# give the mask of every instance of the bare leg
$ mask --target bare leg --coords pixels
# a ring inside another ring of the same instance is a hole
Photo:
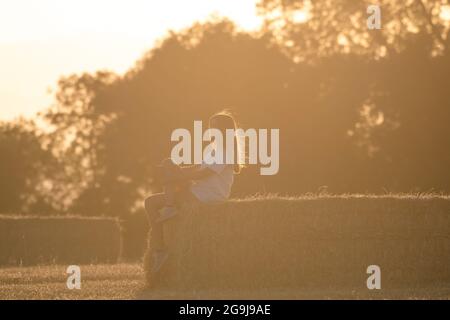
[[[176,203],[176,197],[175,199],[176,189],[176,185],[172,184],[168,184],[163,187],[163,190],[165,197],[164,205],[168,207],[174,207]]]
[[[165,184],[164,182],[163,185],[164,192],[165,198],[165,207],[159,212],[161,213],[159,221],[160,222],[170,219],[177,215],[177,211],[176,207],[178,194],[179,194],[184,183],[180,181],[181,169],[179,166],[175,165],[171,159],[164,159],[161,165],[164,171]]]
[[[165,246],[164,243],[163,230],[162,225],[156,222],[159,216],[159,210],[165,206],[166,196],[162,193],[152,195],[145,200],[145,209],[148,215],[149,220],[151,228],[150,231],[150,237],[152,245],[156,250],[164,250]]]

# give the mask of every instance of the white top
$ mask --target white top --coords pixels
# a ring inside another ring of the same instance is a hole
[[[202,169],[207,168],[213,171],[213,174],[203,179],[195,181],[190,187],[191,191],[198,200],[205,203],[224,202],[229,198],[233,182],[234,168],[233,164],[207,164],[211,162],[204,158],[200,167]]]

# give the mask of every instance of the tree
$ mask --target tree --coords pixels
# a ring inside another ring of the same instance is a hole
[[[101,98],[101,94],[108,86],[113,84],[117,79],[116,75],[108,72],[99,72],[93,75],[87,74],[67,76],[60,79],[55,104],[41,115],[48,125],[50,129],[45,138],[45,143],[59,161],[61,165],[59,171],[55,171],[53,175],[54,194],[58,195],[55,201],[59,202],[60,210],[66,211],[73,207],[75,199],[83,198],[90,198],[85,194],[99,189],[99,183],[105,171],[105,166],[101,158],[103,146],[99,140],[105,128],[106,124],[114,120],[114,114],[106,114],[97,109],[95,101]],[[82,206],[77,209],[84,213],[94,215],[100,215],[105,212],[94,210],[99,208],[91,203],[88,211]],[[102,197],[97,197],[96,203],[101,202]]]
[[[15,121],[7,123],[0,123],[0,206],[0,212],[18,214],[30,212],[37,213],[45,213],[54,212],[54,210],[46,200],[46,192],[49,187],[48,172],[52,166],[53,158],[50,152],[43,148],[38,129],[34,122],[22,119],[19,119]]]
[[[450,10],[447,1],[435,0],[366,0],[362,1],[346,0],[260,0],[258,4],[259,13],[265,18],[265,30],[272,33],[274,41],[287,53],[297,61],[315,61],[321,57],[333,55],[337,53],[352,53],[363,54],[373,58],[380,58],[402,50],[410,38],[416,34],[427,34],[433,41],[433,45],[429,54],[435,55],[448,53],[448,35],[450,28],[450,21],[441,15],[444,10]],[[369,15],[366,9],[371,5],[377,5],[381,8],[382,22],[382,28],[378,30],[369,30],[366,23]]]

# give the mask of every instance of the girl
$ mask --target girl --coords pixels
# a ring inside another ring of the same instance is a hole
[[[203,159],[202,165],[195,165],[187,167],[180,167],[176,165],[170,159],[166,159],[159,168],[157,176],[157,180],[163,185],[163,193],[153,194],[145,200],[145,208],[148,215],[151,226],[150,237],[151,244],[154,249],[152,257],[153,261],[151,273],[157,274],[169,256],[164,246],[162,223],[167,220],[176,217],[178,213],[177,205],[186,202],[215,203],[226,201],[229,197],[233,181],[233,174],[240,172],[240,165],[226,164],[222,161],[223,164],[206,164],[212,162],[207,159]],[[222,133],[223,137],[226,137],[226,129],[232,129],[236,130],[236,123],[232,115],[226,111],[222,111],[212,116],[209,120],[209,127],[219,129]],[[236,140],[235,147],[240,151]],[[225,151],[221,153],[225,156]]]

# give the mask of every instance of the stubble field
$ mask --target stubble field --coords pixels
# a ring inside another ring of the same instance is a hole
[[[224,299],[450,299],[450,285],[435,285],[418,289],[392,288],[378,291],[356,290],[349,288],[296,289],[263,289],[251,291],[237,290],[224,290],[178,291],[166,289],[152,290],[145,289],[144,274],[141,264],[88,265],[81,266],[82,285],[80,290],[75,289],[69,290],[66,285],[67,277],[66,266],[59,265],[26,267],[0,268],[0,299],[80,299],[84,300],[99,299]]]

